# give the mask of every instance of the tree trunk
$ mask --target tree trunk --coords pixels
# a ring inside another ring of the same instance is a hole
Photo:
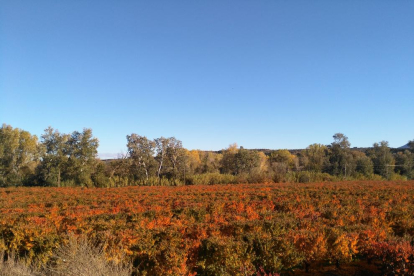
[[[157,173],[157,177],[160,178],[160,174],[162,167],[163,161],[163,157],[161,157],[160,163]]]
[[[62,186],[61,185],[61,171],[59,167],[58,169],[58,187]]]

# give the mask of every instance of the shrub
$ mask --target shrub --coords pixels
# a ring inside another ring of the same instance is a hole
[[[273,182],[271,178],[270,178],[264,173],[256,172],[258,173],[251,173],[248,177],[248,182],[251,183],[268,183]]]
[[[392,181],[407,181],[407,177],[396,173],[392,173],[390,179]]]
[[[94,245],[85,238],[81,237],[77,238],[71,234],[67,243],[62,245],[56,249],[50,263],[44,268],[45,275],[64,276],[69,276],[71,275],[76,276],[80,275],[97,276],[105,275],[112,276],[127,276],[131,275],[131,264],[124,265],[120,263],[108,262],[106,260],[105,254],[102,246]]]
[[[250,271],[253,267],[251,261],[251,257],[248,251],[247,244],[228,238],[211,237],[202,241],[199,256],[197,274],[206,275],[221,275],[225,276],[236,275],[243,275],[246,270]]]
[[[42,275],[34,269],[28,265],[26,265],[22,259],[18,258],[13,254],[15,253],[11,253],[7,256],[6,256],[4,251],[0,252],[0,276],[35,276]]]
[[[187,177],[186,182],[186,184],[193,185],[204,185],[223,184],[233,184],[238,183],[239,180],[238,177],[234,176],[230,174],[210,173],[206,173],[204,174],[194,175]]]

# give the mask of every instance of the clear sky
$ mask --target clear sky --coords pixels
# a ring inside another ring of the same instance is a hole
[[[2,0],[0,4],[0,121],[40,136],[49,125],[64,133],[90,128],[100,141],[99,153],[103,156],[125,152],[126,135],[134,133],[151,138],[176,136],[187,149],[219,150],[235,142],[247,148],[304,148],[313,143],[330,144],[334,133],[341,132],[348,136],[352,146],[364,147],[383,140],[389,141],[391,147],[402,146],[414,137],[414,1],[339,1],[323,0],[209,1],[36,1]]]

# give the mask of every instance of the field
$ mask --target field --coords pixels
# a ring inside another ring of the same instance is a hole
[[[414,275],[414,181],[396,182],[355,182],[296,184],[262,184],[159,187],[91,188],[8,188],[0,190],[0,251],[15,252],[27,262],[36,260],[47,264],[55,249],[68,241],[71,236],[84,237],[102,244],[107,260],[115,262],[132,262],[135,275],[225,275],[267,275],[279,273],[283,275],[315,275],[348,275],[351,270],[353,275]]]

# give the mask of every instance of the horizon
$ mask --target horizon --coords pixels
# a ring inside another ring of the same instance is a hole
[[[100,143],[98,155],[116,155],[126,152],[126,135],[136,133],[150,139],[173,136],[182,141],[184,148],[218,151],[233,143],[251,149],[303,149],[313,143],[330,144],[335,133],[341,132],[348,137],[352,147],[371,147],[375,142],[388,141],[391,148],[401,147],[414,138],[414,129],[410,126],[414,118],[414,69],[413,2],[368,1],[359,3],[322,1],[310,2],[302,0],[285,2],[214,1],[205,3],[186,1],[175,3],[164,1],[146,3],[130,1],[115,4],[110,1],[57,2],[51,1],[3,1],[0,5],[0,35],[4,44],[0,48],[0,122],[25,130],[39,137],[49,125],[63,133],[90,128]]]
[[[332,142],[324,144],[318,142],[312,143],[302,148],[282,148],[284,147],[278,148],[267,148],[261,147],[247,148],[241,145],[236,142],[229,144],[226,146],[219,149],[204,149],[196,148],[190,149],[184,146],[182,146],[188,150],[208,151],[215,152],[225,150],[229,146],[235,143],[238,147],[242,147],[249,150],[285,150],[283,149],[290,150],[301,150],[306,149],[309,145],[314,144],[321,144],[327,146],[329,146]],[[114,153],[100,152],[98,151],[97,157],[104,160],[107,159],[117,159],[127,154],[127,148],[125,144],[125,149],[126,150]],[[351,143],[350,149],[357,148],[357,149],[364,148],[372,148],[374,143],[380,142],[386,140],[381,140],[374,142],[368,146],[355,146]],[[398,146],[389,146],[389,148],[394,149],[401,148],[408,145],[411,140],[407,140],[405,144]],[[40,142],[41,140],[41,135],[31,133],[32,135],[36,135]],[[12,126],[13,128],[17,128],[28,131],[24,129],[18,127]],[[99,140],[99,137],[93,136]],[[59,131],[59,129],[55,128],[54,129]],[[75,131],[81,131],[80,129]],[[175,137],[176,138],[181,141],[179,138]],[[70,134],[70,132],[65,134]],[[5,123],[3,124],[10,125]]]
[[[102,160],[105,160],[118,159],[122,158],[122,154],[128,155],[126,154],[128,153],[120,153],[116,154],[108,153],[98,153],[98,158]],[[251,150],[258,150],[256,151],[269,150],[271,151],[276,150],[284,150],[293,151],[300,150],[304,150],[307,148],[289,148],[291,149],[283,148],[246,148],[244,149]],[[224,150],[225,148],[218,150],[210,150],[190,149],[191,150],[203,151],[208,152],[218,152]],[[351,146],[350,149],[360,149],[373,148],[373,145],[366,147],[361,147]],[[408,143],[398,147],[390,147],[390,149],[399,149],[404,147],[408,145]],[[325,144],[325,146],[329,146],[331,144]],[[245,148],[242,146],[238,145],[238,147],[242,147]]]

